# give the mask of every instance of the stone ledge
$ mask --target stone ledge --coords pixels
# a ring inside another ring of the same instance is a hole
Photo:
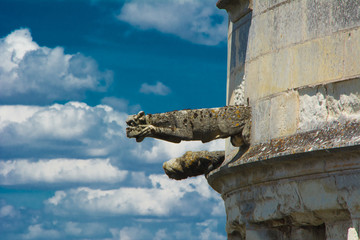
[[[267,174],[268,166],[272,166],[275,163],[297,164],[299,161],[317,158],[321,158],[325,159],[340,154],[341,158],[352,157],[355,155],[360,159],[360,122],[348,122],[341,124],[337,122],[333,122],[331,126],[329,125],[325,128],[297,134],[286,137],[274,139],[268,142],[251,146],[245,153],[238,150],[231,153],[227,154],[226,158],[222,165],[208,174],[207,177],[209,184],[217,191],[223,194],[231,190],[224,191],[224,187],[221,179],[227,178],[227,175],[253,168],[261,168],[264,173],[263,179],[274,180],[300,175],[313,174],[317,172],[323,172],[323,168],[322,164],[319,168],[312,167],[303,171],[301,173],[288,172],[289,175],[283,174],[271,175]],[[243,183],[254,184],[259,182],[253,182],[254,178],[247,179],[240,174],[238,177]],[[359,164],[353,164],[350,166],[360,169],[360,161]],[[327,171],[337,171],[340,167],[333,167],[333,170],[328,169]],[[258,181],[262,181],[260,177]]]
[[[268,143],[262,143],[251,147],[240,159],[233,163],[229,164],[229,166],[234,166],[246,163],[265,160],[282,156],[287,156],[309,152],[355,146],[360,145],[360,122],[350,122],[350,121],[343,124],[336,122],[332,123],[324,129],[315,130],[296,134],[291,136],[280,138],[270,140]]]
[[[323,149],[316,144],[310,149],[308,144],[301,145],[304,138],[293,139],[300,148],[297,153],[284,149],[278,154],[270,151],[268,157],[256,158],[251,162],[240,162],[246,154],[231,161],[207,175],[208,182],[215,190],[222,194],[225,204],[227,215],[227,230],[229,234],[246,231],[246,236],[251,229],[246,229],[251,225],[277,232],[287,235],[286,231],[282,233],[283,229],[306,226],[313,227],[322,225],[332,229],[334,224],[339,225],[342,221],[347,223],[339,233],[346,235],[349,227],[357,227],[353,224],[360,219],[357,209],[360,209],[360,147],[358,140],[352,140],[347,134],[343,135],[352,143],[338,142],[343,145],[337,148],[335,142],[327,140],[335,133],[342,135],[338,131],[330,132],[327,138],[320,133],[316,135],[314,131],[312,136],[323,137],[322,142],[333,148]],[[358,133],[358,124],[342,128],[344,133]],[[327,239],[347,239],[345,238],[332,238],[327,236]],[[273,145],[272,150],[280,147]],[[307,238],[309,239],[326,239],[322,238]],[[228,238],[230,239],[246,239],[242,238]],[[258,238],[262,239],[275,239],[273,238]],[[331,234],[327,230],[326,235]],[[284,239],[294,239],[292,238],[280,238]],[[281,141],[277,144],[285,143]]]

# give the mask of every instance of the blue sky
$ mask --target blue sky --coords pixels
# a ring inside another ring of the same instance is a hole
[[[180,156],[187,150],[218,150],[224,148],[224,141],[216,141],[206,144],[191,142],[175,144],[149,139],[139,144],[125,136],[125,121],[128,115],[144,110],[147,114],[181,109],[225,106],[226,72],[226,37],[227,19],[224,11],[216,9],[214,0],[170,0],[164,1],[146,0],[113,1],[89,0],[0,0],[0,231],[2,239],[213,239],[225,239],[225,216],[223,203],[219,195],[209,187],[203,176],[181,181],[170,180],[163,174],[162,162]]]

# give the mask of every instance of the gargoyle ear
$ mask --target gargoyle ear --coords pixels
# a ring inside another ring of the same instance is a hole
[[[140,111],[137,115],[139,116],[137,117],[141,117],[145,115],[145,112],[144,111]]]
[[[134,120],[133,116],[129,116],[126,121],[126,124],[129,126],[133,126],[134,124]]]

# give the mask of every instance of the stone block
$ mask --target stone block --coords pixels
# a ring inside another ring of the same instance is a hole
[[[267,96],[273,93],[271,90],[272,90],[272,85],[277,80],[272,77],[274,77],[273,72],[274,71],[273,64],[273,55],[271,54],[267,54],[258,58],[259,70],[259,85],[256,90],[257,90],[260,98]]]
[[[311,87],[299,89],[299,107],[300,105],[299,114],[299,120],[298,131],[308,131],[316,129],[322,128],[327,120],[328,116],[327,101],[326,102],[327,94],[327,89],[323,86],[319,86],[315,87]]]
[[[269,8],[273,8],[282,3],[286,2],[288,0],[268,0],[269,2]]]
[[[248,93],[250,102],[256,101],[271,94],[271,90],[273,82],[272,55],[267,54],[256,59],[246,64],[245,74],[246,80],[246,93]]]
[[[343,75],[344,49],[344,34],[338,34],[331,36],[317,39],[297,45],[292,48],[293,64],[291,71],[291,77],[295,87],[300,87],[308,85],[315,85],[326,82],[341,79]]]
[[[247,226],[246,229],[246,239],[249,240],[275,240],[282,239],[282,233],[276,229],[267,228],[256,226]]]
[[[340,123],[344,123],[348,121],[353,121],[360,118],[360,83],[359,79],[348,80],[340,81],[314,87],[310,87],[299,89],[300,114],[298,130],[302,132],[322,128],[327,124],[333,121],[336,121]]]
[[[260,84],[259,81],[259,62],[258,60],[254,60],[250,62],[248,62],[245,66],[245,94],[246,98],[249,98],[250,103],[256,101],[254,100],[259,99],[259,92],[258,88]]]
[[[336,181],[336,185],[339,190],[340,192],[341,190],[341,195],[338,197],[342,199],[342,201],[348,208],[350,210],[351,216],[354,219],[360,219],[360,200],[359,202],[360,196],[360,178],[359,171],[353,171],[353,174],[348,174],[338,175],[335,177]]]
[[[356,0],[330,0],[332,7],[332,15],[334,28],[338,31],[360,26],[360,1]]]
[[[306,39],[310,39],[317,38],[327,35],[330,33],[335,31],[334,24],[334,20],[332,17],[331,12],[333,1],[325,0],[306,0],[306,6],[305,10],[306,20],[305,24],[306,24],[305,30],[306,32]]]
[[[345,44],[344,71],[344,78],[348,78],[356,76],[360,76],[360,65],[359,61],[360,57],[360,28],[350,31],[345,34]]]
[[[291,77],[295,87],[306,86],[315,83],[317,80],[317,73],[319,68],[320,56],[319,41],[314,41],[308,42],[301,44],[297,45],[292,48],[293,54],[292,53],[293,59],[293,65],[291,69]]]
[[[247,58],[246,60],[249,61],[259,56],[269,52],[273,49],[274,41],[274,30],[273,26],[274,18],[274,11],[271,10],[263,14],[253,17],[249,33],[249,38]]]
[[[288,3],[281,6],[275,9],[274,8],[273,25],[270,27],[273,31],[274,36],[273,47],[277,49],[287,46],[291,44],[295,44],[301,42],[304,38],[305,14],[304,15],[303,0],[293,0]]]
[[[305,208],[310,211],[320,211],[324,210],[325,211],[329,209],[341,209],[341,206],[338,201],[338,194],[336,185],[335,178],[326,178],[322,179],[318,178],[312,180],[302,181],[298,183],[298,187],[300,196],[303,202]]]
[[[269,8],[269,1],[271,0],[253,0],[253,15],[255,16],[261,14],[261,13]]]
[[[261,100],[256,103],[253,107],[252,114],[252,124],[251,135],[252,139],[251,140],[251,144],[255,144],[263,142],[267,142],[270,138],[270,120],[269,122],[270,114],[270,100],[268,99],[264,99],[266,100]]]
[[[285,48],[272,54],[272,63],[271,67],[272,75],[273,75],[272,79],[271,90],[270,88],[271,93],[277,93],[291,89],[295,86],[291,77],[292,61],[292,52],[289,48]]]
[[[344,239],[345,240],[347,239],[348,231],[348,230],[351,226],[351,221],[336,221],[334,222],[327,222],[325,223],[326,229],[326,240],[340,240]]]
[[[302,227],[297,227],[293,226],[291,229],[290,239],[293,240],[319,240],[324,239],[324,231],[322,227],[310,226],[311,227],[306,226]]]
[[[318,83],[321,83],[325,81],[330,81],[334,80],[341,79],[343,75],[344,53],[344,44],[345,34],[339,33],[340,34],[335,34],[331,36],[325,37],[319,40],[320,45],[320,63],[318,71]]]
[[[270,95],[275,93],[279,93],[295,87],[291,77],[292,62],[292,52],[287,48],[285,49],[261,56],[247,65],[258,64],[258,81],[252,90],[256,97],[252,100],[256,100]],[[252,76],[253,72],[248,71],[246,75],[250,78],[254,78]]]
[[[290,135],[295,133],[298,125],[299,105],[298,92],[292,91],[293,92],[284,93],[272,98],[270,103],[271,107],[270,114],[270,137],[271,139]]]
[[[338,111],[343,115],[352,116],[357,119],[356,115],[360,114],[360,78],[342,81],[331,84],[328,88],[328,96],[330,96],[338,102]]]

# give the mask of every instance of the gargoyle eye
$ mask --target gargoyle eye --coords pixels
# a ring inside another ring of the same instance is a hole
[[[134,126],[135,124],[134,120],[132,119],[130,119],[126,121],[126,124],[129,126]]]

